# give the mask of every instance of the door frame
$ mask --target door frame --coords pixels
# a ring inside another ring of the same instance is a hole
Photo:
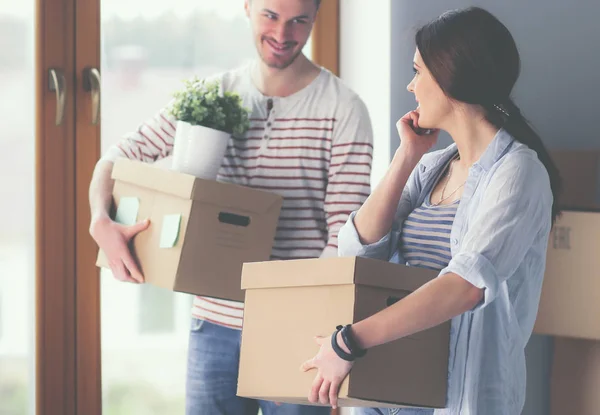
[[[313,27],[312,38],[313,38],[312,49],[313,61],[318,64],[328,69],[335,75],[340,76],[339,64],[340,26],[340,4],[339,0],[323,0],[321,4],[317,18]]]
[[[36,326],[35,346],[36,366],[35,386],[36,394],[36,413],[74,415],[76,396],[75,328],[75,228],[74,218],[75,195],[73,184],[75,176],[74,167],[75,130],[74,101],[71,96],[75,89],[74,58],[74,0],[35,0],[35,112],[36,220],[35,288]],[[61,125],[56,125],[56,114],[58,103],[55,92],[49,91],[49,68],[57,68],[63,71],[66,89],[64,115]]]
[[[93,115],[92,94],[84,88],[84,69],[89,68],[100,69],[101,15],[100,0],[90,1],[78,1],[76,11],[75,61],[74,65],[78,83],[75,93],[76,108],[75,113],[76,148],[75,155],[75,192],[77,199],[75,210],[75,220],[76,224],[75,243],[76,256],[75,269],[77,281],[75,294],[77,315],[76,324],[76,365],[77,385],[76,402],[77,414],[102,414],[101,349],[101,328],[100,273],[95,264],[98,250],[95,242],[90,235],[89,228],[91,217],[88,199],[88,189],[95,165],[101,154],[101,123],[99,118],[96,125],[92,124]]]

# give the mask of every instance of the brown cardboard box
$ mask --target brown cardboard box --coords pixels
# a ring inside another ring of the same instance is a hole
[[[562,190],[559,199],[559,204],[562,209],[573,210],[596,210],[600,209],[600,151],[596,150],[581,150],[577,151],[565,150],[551,152],[551,156],[559,169],[563,182]]]
[[[242,278],[242,288],[246,289],[246,297],[238,385],[238,396],[272,400],[280,402],[305,404],[316,372],[301,373],[299,369],[304,361],[313,357],[318,351],[314,335],[330,336],[337,325],[357,322],[378,312],[437,276],[437,272],[421,268],[409,267],[366,258],[344,257],[334,258],[285,261],[244,264]],[[357,360],[349,376],[342,384],[339,392],[340,406],[417,406],[441,408],[446,405],[450,322],[400,340],[374,348],[362,359]]]
[[[283,198],[278,195],[241,186],[196,178],[192,176],[134,161],[119,159],[114,166],[112,176],[115,181],[113,195],[116,207],[116,220],[129,224],[149,217],[151,226],[133,239],[133,249],[147,283],[176,291],[225,299],[243,301],[244,293],[240,287],[242,264],[246,262],[269,260]],[[96,265],[107,267],[106,258],[101,250]]]
[[[565,211],[555,224],[550,236],[547,254],[546,269],[538,313],[534,329],[535,333],[549,335],[600,340],[600,301],[598,301],[600,292],[600,255],[598,250],[600,239],[600,213]]]
[[[568,414],[585,415],[598,415],[600,411],[600,342],[557,338],[555,342],[554,353],[554,359],[551,378],[551,415],[564,415]]]

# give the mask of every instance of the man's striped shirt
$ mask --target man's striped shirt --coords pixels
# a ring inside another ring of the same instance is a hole
[[[277,260],[337,256],[337,233],[352,211],[358,209],[370,193],[370,179],[373,145],[372,130],[369,115],[363,101],[336,77],[325,69],[305,88],[287,97],[267,97],[260,93],[251,80],[251,64],[218,76],[222,89],[239,93],[245,105],[251,109],[250,127],[243,138],[231,138],[217,180],[238,184],[281,194],[284,199],[271,258]],[[104,155],[105,160],[113,160],[122,156],[151,163],[170,155],[173,147],[177,122],[169,113],[168,106],[138,127],[137,131],[130,133]],[[236,329],[242,327],[243,303],[196,296],[192,312],[195,317]]]

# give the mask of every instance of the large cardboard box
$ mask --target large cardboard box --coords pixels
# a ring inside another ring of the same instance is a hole
[[[567,414],[586,415],[598,415],[600,411],[600,342],[559,338],[555,340],[553,365],[551,379],[551,395],[550,399],[551,415],[563,415]]]
[[[360,321],[384,309],[437,276],[437,272],[421,268],[411,267],[366,258],[343,257],[335,258],[285,261],[244,264],[241,285],[246,291],[245,313],[242,337],[238,391],[238,396],[272,400],[280,402],[308,404],[308,396],[316,371],[302,373],[299,369],[303,362],[313,357],[319,351],[314,335],[329,336],[337,326]],[[442,408],[446,405],[450,322],[428,330],[372,349],[364,358],[357,360],[349,376],[342,384],[339,392],[340,406],[361,407],[412,406]]]
[[[562,209],[573,210],[600,210],[600,150],[557,150],[550,153],[558,168],[563,181],[562,191],[559,197],[559,204]]]
[[[266,261],[270,256],[283,199],[278,195],[241,186],[196,178],[193,176],[135,161],[120,159],[114,165],[112,176],[115,181],[113,193],[116,211],[115,216],[117,221],[131,224],[148,217],[152,225],[133,239],[133,251],[147,283],[176,291],[238,301],[243,301],[244,293],[240,287],[243,262]],[[100,250],[96,265],[104,267],[108,266],[104,253]]]
[[[534,331],[538,334],[600,340],[600,213],[565,211],[555,224],[550,235],[542,293]]]

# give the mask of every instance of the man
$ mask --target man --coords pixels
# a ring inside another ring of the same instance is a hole
[[[372,129],[367,109],[361,99],[330,72],[317,66],[303,55],[302,50],[310,34],[319,6],[320,0],[245,0],[245,9],[251,25],[259,58],[243,67],[216,76],[223,90],[240,93],[246,107],[252,108],[250,128],[243,139],[231,139],[218,176],[219,180],[279,193],[285,196],[271,259],[292,259],[337,256],[337,233],[351,212],[359,208],[369,194],[372,153]],[[260,405],[264,415],[329,414],[328,408],[260,402],[236,397],[243,304],[198,296],[194,301],[189,349],[186,406],[187,414],[256,414]],[[128,240],[151,225],[147,221],[126,227],[113,222],[108,215],[113,184],[110,177],[114,160],[121,156],[151,163],[171,154],[176,123],[166,107],[108,151],[97,164],[90,188],[92,218],[90,233],[107,256],[114,275],[118,280],[141,283],[143,278],[127,247]]]

